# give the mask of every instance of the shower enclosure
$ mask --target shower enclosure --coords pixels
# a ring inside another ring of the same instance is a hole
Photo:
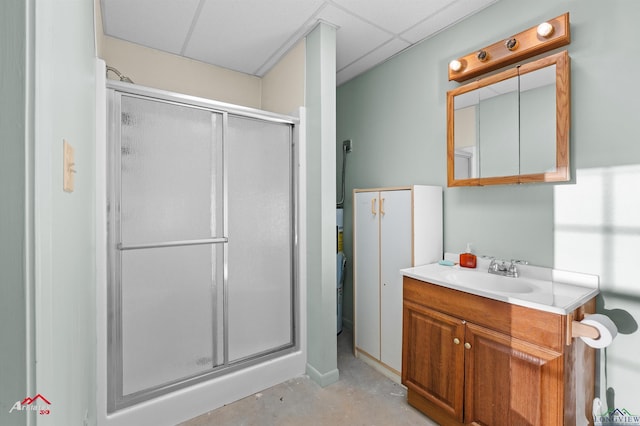
[[[298,350],[296,299],[297,295],[296,258],[296,183],[294,169],[294,129],[297,123],[293,118],[121,83],[109,83],[107,92],[108,108],[108,222],[107,393],[110,412],[272,359]]]

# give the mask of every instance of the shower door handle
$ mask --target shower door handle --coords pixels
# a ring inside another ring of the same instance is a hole
[[[202,239],[192,240],[186,240],[157,243],[137,244],[124,246],[122,243],[118,243],[116,247],[119,250],[133,250],[137,249],[160,248],[168,247],[185,246],[201,245],[210,244],[222,244],[228,242],[228,237],[219,237],[217,238]]]

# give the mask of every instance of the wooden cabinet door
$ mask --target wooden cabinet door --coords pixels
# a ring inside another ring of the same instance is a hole
[[[402,361],[402,290],[403,282],[400,270],[411,266],[412,235],[411,204],[411,190],[399,190],[397,191],[384,191],[380,193],[380,237],[381,241],[380,250],[380,341],[381,348],[380,359],[383,363],[400,372]]]
[[[380,236],[379,231],[379,192],[360,192],[355,194],[354,221],[354,263],[355,325],[355,344],[358,349],[364,351],[376,359],[380,359],[380,293],[379,284],[380,280],[379,253]]]
[[[403,384],[409,388],[443,409],[447,414],[461,422],[463,417],[464,365],[465,350],[463,344],[465,326],[463,321],[454,317],[435,311],[405,300],[403,312],[404,327],[403,331],[404,337],[402,379]]]
[[[563,421],[562,412],[563,402],[563,369],[562,354],[528,343],[489,329],[468,323],[465,332],[465,343],[471,346],[466,349],[465,394],[465,424],[494,426],[543,425],[561,425]]]

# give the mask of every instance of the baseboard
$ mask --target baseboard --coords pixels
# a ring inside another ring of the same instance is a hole
[[[353,331],[353,321],[350,319],[343,317],[342,319],[343,327],[351,331]]]
[[[355,353],[356,358],[361,360],[385,376],[396,383],[402,385],[400,372],[396,370],[377,360],[370,355],[366,352],[356,348]]]
[[[339,377],[339,372],[337,368],[328,372],[323,374],[318,371],[314,367],[307,363],[306,368],[306,373],[311,379],[322,387],[325,387],[334,383],[338,381]]]

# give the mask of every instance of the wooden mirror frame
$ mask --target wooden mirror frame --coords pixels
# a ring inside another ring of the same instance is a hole
[[[447,178],[449,187],[464,186],[475,186],[545,182],[561,182],[570,180],[569,153],[570,107],[570,59],[567,50],[548,56],[464,85],[447,92]],[[556,67],[556,171],[508,176],[490,177],[479,177],[464,179],[455,179],[454,169],[455,153],[454,114],[454,97],[516,76],[525,74],[555,64]]]

